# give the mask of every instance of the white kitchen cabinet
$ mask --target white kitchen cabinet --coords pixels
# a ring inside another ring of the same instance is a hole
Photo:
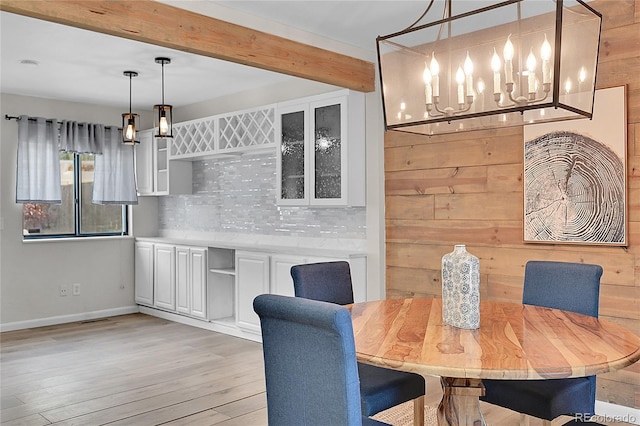
[[[288,296],[295,296],[292,277],[291,278],[290,270],[292,266],[299,264],[307,263],[306,258],[293,255],[272,255],[270,261],[270,293]]]
[[[269,255],[264,253],[236,251],[236,292],[237,296],[236,313],[236,322],[238,327],[253,332],[260,333],[260,323],[259,318],[255,313],[253,309],[253,301],[255,297],[261,294],[269,293]]]
[[[147,242],[135,242],[135,261],[135,302],[142,305],[153,306],[154,300],[153,301],[154,257],[154,244]]]
[[[191,310],[190,315],[197,318],[207,319],[207,248],[191,248],[190,251],[191,293]]]
[[[365,206],[365,121],[364,94],[356,92],[344,90],[290,102],[278,104],[276,123],[276,128],[278,139],[277,162],[277,204],[282,205],[341,206]]]
[[[138,195],[152,195],[154,191],[154,163],[153,130],[145,130],[137,133],[137,137],[140,143],[135,145],[135,166]]]
[[[173,240],[164,238],[141,238],[135,242],[135,298],[142,312],[256,341],[260,340],[260,320],[253,310],[253,301],[257,295],[269,293],[294,296],[293,282],[290,273],[291,266],[299,264],[345,260],[350,264],[355,302],[366,301],[366,256],[362,254],[317,250],[267,247],[254,249],[245,244],[241,249],[225,244],[221,247],[201,241]]]
[[[139,195],[167,195],[188,194],[192,193],[192,163],[188,161],[169,160],[169,149],[172,142],[170,138],[155,138],[153,129],[138,132],[138,139],[140,143],[136,145],[135,151],[136,177]]]
[[[174,311],[176,306],[175,301],[175,246],[168,244],[154,244],[154,306],[163,309]]]
[[[176,311],[193,317],[207,319],[207,249],[202,247],[180,246],[175,246],[175,253],[176,298]]]
[[[238,154],[260,150],[272,149],[276,146],[275,139],[275,105],[267,105],[259,107],[177,123],[173,125],[174,135],[170,151],[170,159],[184,159],[195,160],[231,154]]]

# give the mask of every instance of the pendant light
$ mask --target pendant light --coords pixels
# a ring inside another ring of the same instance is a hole
[[[130,82],[129,87],[129,113],[122,113],[122,140],[124,144],[133,145],[140,142],[136,140],[136,131],[138,126],[136,122],[139,116],[136,114],[132,113],[132,103],[131,99],[132,95],[132,78],[138,76],[138,73],[134,71],[124,71],[122,75],[129,77]]]
[[[165,57],[156,57],[155,62],[162,65],[162,104],[158,105],[154,105],[154,128],[156,128],[156,133],[155,137],[173,138],[172,129],[172,106],[164,104],[164,65],[172,63],[170,59]]]
[[[582,0],[507,0],[469,11],[470,2],[459,0],[439,0],[444,10],[436,10],[430,23],[420,24],[435,2],[431,0],[421,17],[406,29],[376,38],[386,129],[426,134],[434,134],[581,118],[592,118],[602,15]]]

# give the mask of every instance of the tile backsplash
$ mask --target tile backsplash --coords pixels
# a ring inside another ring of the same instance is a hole
[[[366,211],[364,207],[328,208],[276,206],[276,161],[275,152],[262,153],[193,161],[193,194],[186,195],[159,197],[159,223],[160,231],[198,231],[287,236],[308,238],[366,239]]]

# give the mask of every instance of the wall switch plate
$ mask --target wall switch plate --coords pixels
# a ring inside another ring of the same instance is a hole
[[[72,294],[75,296],[80,295],[80,283],[74,283],[72,287]]]

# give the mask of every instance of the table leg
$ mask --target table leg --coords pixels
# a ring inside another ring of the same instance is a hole
[[[479,396],[484,395],[484,387],[480,379],[472,379],[441,377],[441,383],[443,391],[443,396],[438,408],[438,426],[487,426],[480,410],[479,401]]]

